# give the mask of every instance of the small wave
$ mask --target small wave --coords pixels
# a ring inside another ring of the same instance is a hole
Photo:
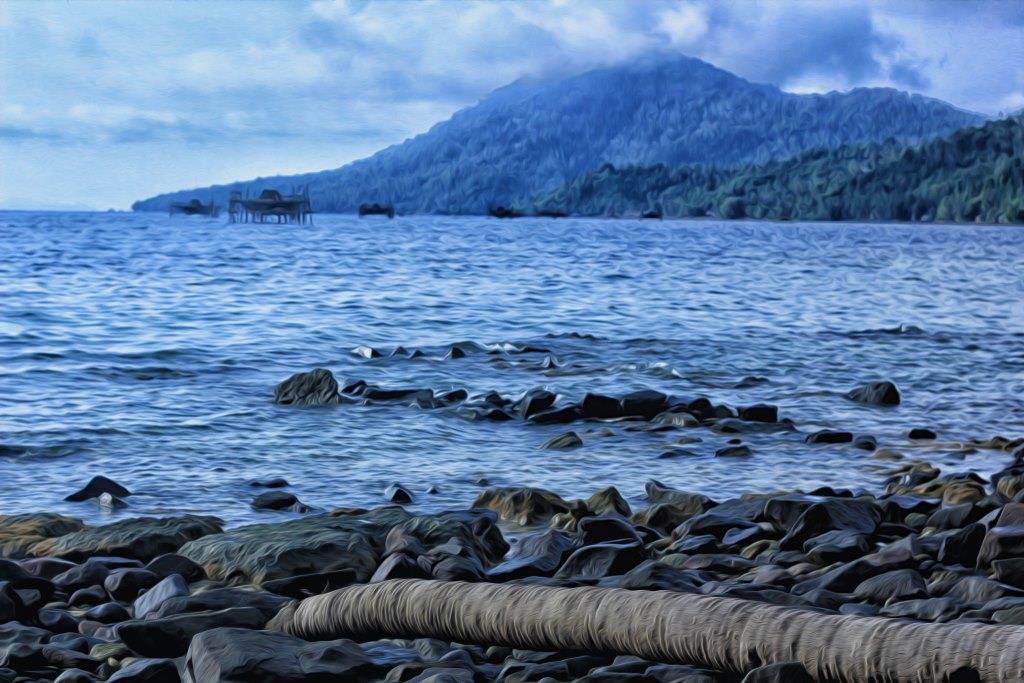
[[[897,336],[909,336],[914,337],[927,336],[928,333],[923,329],[915,325],[909,324],[901,324],[890,328],[872,328],[861,330],[848,331],[840,334],[851,338]]]
[[[131,379],[143,381],[176,379],[189,378],[197,376],[196,372],[174,368],[160,366],[138,367],[103,366],[93,366],[85,369],[86,371],[105,378],[124,379]]]

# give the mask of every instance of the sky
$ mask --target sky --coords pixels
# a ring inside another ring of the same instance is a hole
[[[550,77],[613,64],[654,53],[679,53],[700,58],[749,79],[801,94],[881,85],[921,93],[988,116],[1024,109],[1024,0],[841,0],[800,2],[681,0],[418,0],[278,1],[0,0],[0,208],[128,208],[132,201],[161,192],[263,176],[334,168],[415,135],[519,77]]]

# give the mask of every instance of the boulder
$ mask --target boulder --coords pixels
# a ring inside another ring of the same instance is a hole
[[[527,419],[536,414],[547,410],[553,406],[557,396],[553,393],[544,389],[534,389],[527,392],[522,398],[513,404],[513,408],[518,415],[523,419]]]
[[[583,441],[575,431],[570,431],[553,437],[542,445],[542,449],[574,449],[583,446]]]
[[[252,629],[262,629],[268,620],[258,609],[250,607],[236,607],[217,611],[181,614],[162,618],[131,620],[119,624],[116,630],[119,639],[135,652],[145,657],[179,657],[186,653],[192,639],[195,635],[214,628],[226,627]]]
[[[172,574],[180,574],[189,584],[206,578],[206,573],[200,566],[191,560],[175,553],[168,553],[152,559],[144,568],[156,575],[160,580]]]
[[[149,570],[136,568],[124,568],[112,571],[104,578],[103,585],[110,597],[121,602],[133,602],[141,592],[153,587],[160,581],[161,577]]]
[[[901,397],[896,385],[889,381],[880,381],[859,386],[848,392],[845,396],[849,399],[856,402],[873,405],[898,405],[901,401]]]
[[[880,604],[884,604],[890,600],[896,601],[928,597],[926,582],[919,572],[913,569],[902,569],[884,573],[865,580],[858,585],[854,591],[854,596],[859,600]]]
[[[831,430],[820,430],[810,434],[805,438],[805,442],[809,444],[829,444],[850,443],[854,440],[852,432]]]
[[[652,419],[668,407],[668,395],[654,390],[646,389],[625,394],[620,400],[621,411],[624,416],[635,417],[641,417],[647,420]]]
[[[26,513],[28,514],[0,515],[0,556],[12,559],[17,559],[31,556],[31,549],[41,541],[81,530],[85,526],[81,520],[52,513]]]
[[[183,683],[316,683],[320,681],[359,681],[380,678],[398,663],[392,660],[376,661],[356,644],[345,639],[310,643],[282,633],[231,628],[217,628],[200,633],[194,637],[188,649],[183,666]]]
[[[107,678],[107,683],[180,683],[180,676],[177,667],[174,662],[168,659],[138,659],[127,664]]]
[[[584,501],[584,503],[587,509],[597,515],[603,515],[616,514],[627,517],[632,513],[629,504],[615,487],[610,486],[597,491]]]
[[[543,489],[530,487],[499,487],[486,489],[476,497],[472,507],[494,510],[502,519],[526,526],[547,522],[555,514],[567,512],[571,509],[570,503],[554,493]]]
[[[580,408],[584,417],[592,419],[614,419],[622,416],[623,410],[620,401],[616,398],[595,393],[586,393],[580,403]]]
[[[264,591],[235,588],[217,588],[193,594],[169,598],[163,602],[156,611],[150,615],[154,618],[164,618],[187,613],[221,611],[226,609],[243,607],[256,609],[267,619],[271,619],[290,599]]]
[[[532,424],[568,424],[574,422],[582,417],[582,412],[578,405],[573,404],[557,408],[553,407],[539,412],[533,413],[527,420]]]
[[[133,604],[133,614],[138,619],[144,619],[151,613],[156,612],[164,602],[172,598],[189,595],[189,589],[187,584],[181,576],[175,574],[169,576],[162,580],[137,598]]]
[[[337,381],[329,370],[322,368],[316,368],[311,371],[295,374],[277,385],[275,392],[275,403],[279,404],[299,406],[318,406],[333,405],[340,402],[339,387]]]
[[[77,491],[65,497],[65,501],[74,502],[79,502],[94,498],[98,498],[105,493],[117,498],[122,498],[132,495],[128,489],[114,481],[104,476],[94,476],[86,485]]]
[[[398,482],[394,482],[385,489],[384,497],[391,502],[402,505],[413,503],[413,494],[405,487]]]
[[[357,578],[356,572],[349,569],[310,573],[264,582],[262,586],[263,590],[279,595],[299,599],[328,592],[354,583]]]
[[[768,404],[757,404],[752,406],[740,407],[738,411],[739,418],[746,421],[769,423],[774,423],[778,422],[778,410],[777,406]]]
[[[502,582],[532,576],[552,576],[575,546],[572,536],[561,531],[550,529],[523,537],[518,544],[515,555],[490,569],[487,574],[489,579],[494,582]]]
[[[150,517],[132,518],[97,527],[88,527],[54,538],[46,539],[35,544],[31,549],[32,554],[49,556],[79,561],[98,555],[112,555],[148,561],[162,554],[175,551],[187,542],[212,534],[218,534],[222,531],[221,520],[214,517],[186,515],[177,517],[158,518]]]
[[[82,617],[87,620],[94,621],[105,624],[115,623],[127,620],[131,618],[131,616],[126,608],[122,605],[116,602],[107,602],[95,606],[85,612]]]
[[[934,440],[937,438],[937,434],[932,430],[925,428],[912,428],[908,434],[908,438],[914,440]]]
[[[615,542],[600,543],[579,548],[569,556],[555,575],[555,578],[579,580],[598,579],[613,575],[624,574],[648,558],[643,546],[637,541]]]

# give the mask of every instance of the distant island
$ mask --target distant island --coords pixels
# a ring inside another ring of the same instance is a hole
[[[306,187],[315,212],[354,213],[368,201],[391,207],[399,214],[583,215],[800,219],[989,222],[1021,222],[1020,175],[1020,116],[989,124],[984,117],[934,99],[885,88],[859,88],[846,93],[799,95],[748,81],[694,58],[644,59],[561,79],[516,81],[416,137],[338,169],[297,175],[271,177],[163,194],[132,204],[137,211],[166,211],[172,205],[193,200],[226,204],[232,193],[256,197],[261,191]]]

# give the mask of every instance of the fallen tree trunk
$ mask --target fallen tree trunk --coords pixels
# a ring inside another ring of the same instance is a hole
[[[385,637],[429,637],[464,643],[492,644],[534,650],[629,654],[656,661],[688,663],[739,674],[766,663],[798,661],[819,681],[916,683],[955,680],[1001,683],[1024,680],[1024,627],[974,624],[936,624],[885,618],[837,615],[746,600],[662,591],[638,591],[590,587],[568,588],[507,584],[469,583],[411,579],[350,586],[287,606],[268,626],[311,641],[344,637],[362,641]]]

